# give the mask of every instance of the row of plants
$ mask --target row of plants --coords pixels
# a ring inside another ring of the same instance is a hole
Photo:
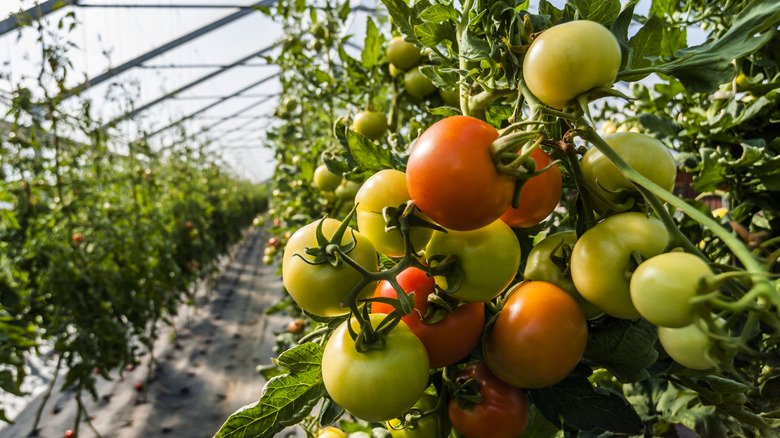
[[[309,5],[285,0],[264,11],[287,29],[280,56],[267,58],[282,68],[283,99],[277,113],[282,124],[268,133],[278,159],[270,211],[274,248],[267,251],[266,263],[278,260],[288,298],[270,310],[300,315],[305,322],[279,336],[274,364],[261,370],[267,380],[259,401],[234,413],[214,436],[272,436],[295,424],[312,437],[417,437],[776,436],[780,409],[778,338],[780,323],[778,204],[780,84],[780,5],[770,1],[651,1],[646,12],[637,11],[638,1],[568,1],[561,9],[543,0],[531,11],[529,1],[383,1],[375,14],[368,14],[362,45],[350,35],[354,11],[348,2],[331,1]],[[677,178],[691,178],[695,197],[677,196]],[[714,211],[702,200],[709,195],[723,199],[724,208]],[[702,43],[688,44],[693,30],[707,34]]]
[[[220,260],[243,236],[255,217],[267,207],[266,188],[246,182],[231,173],[207,144],[193,144],[183,131],[179,142],[162,150],[144,140],[128,143],[103,128],[89,100],[71,96],[65,85],[74,71],[68,60],[70,47],[61,30],[78,28],[73,14],[67,14],[57,23],[33,21],[43,58],[38,77],[16,87],[0,135],[0,340],[0,389],[19,396],[27,373],[26,358],[42,351],[51,352],[56,361],[55,376],[47,392],[51,393],[55,384],[74,389],[79,407],[73,430],[89,418],[82,400],[85,393],[97,398],[97,379],[111,379],[139,363],[139,354],[150,354],[148,379],[155,364],[153,346],[164,324],[170,324],[183,303],[191,302],[198,283],[205,278],[215,279]],[[0,405],[0,421],[11,422]]]

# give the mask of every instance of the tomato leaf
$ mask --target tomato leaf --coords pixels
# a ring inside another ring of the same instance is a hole
[[[644,319],[630,320],[611,318],[606,318],[603,324],[591,326],[589,334],[588,343],[584,357],[590,362],[603,366],[622,382],[627,383],[644,379],[651,376],[646,368],[652,365],[658,359],[658,353],[655,347],[657,336],[655,326]]]
[[[527,391],[534,405],[538,407],[545,418],[553,424],[578,429],[582,431],[602,431],[634,435],[641,434],[644,429],[644,425],[640,417],[623,395],[611,390],[595,387],[590,382],[587,377],[591,374],[591,368],[581,362],[570,375],[558,384],[549,387]]]
[[[244,407],[232,414],[216,434],[214,438],[229,438],[250,436],[257,437],[272,437],[285,428],[299,422],[310,413],[315,404],[326,394],[321,374],[321,364],[323,347],[315,343],[307,343],[295,347],[281,354],[277,360],[279,364],[289,369],[289,373],[272,379],[265,384],[259,401]]]
[[[608,26],[612,24],[620,13],[621,6],[619,0],[573,0],[568,3],[572,4],[580,19],[585,19],[598,22],[603,25]]]
[[[420,24],[420,19],[413,14],[406,1],[402,0],[382,0],[391,18],[393,23],[404,37],[407,42],[416,42],[417,40],[413,26],[416,24]]]
[[[529,407],[527,427],[520,438],[555,438],[563,436],[563,432],[543,416],[536,405],[531,405]]]
[[[361,63],[367,70],[379,64],[379,61],[382,56],[381,45],[381,39],[377,27],[373,20],[369,17],[366,22],[366,36],[364,42],[364,47],[361,56]]]
[[[629,41],[632,52],[631,69],[640,69],[651,65],[651,59],[659,56],[661,52],[661,46],[657,43],[662,40],[663,32],[663,24],[661,20],[658,16],[652,15],[645,24]],[[649,72],[647,73],[623,78],[628,81],[637,81],[649,75]]]
[[[347,130],[347,140],[351,154],[357,163],[365,170],[373,172],[387,168],[394,168],[394,159],[391,151],[361,135],[351,130]]]
[[[440,5],[436,4],[426,9],[419,16],[425,21],[436,23],[441,23],[447,21],[458,21],[460,17],[456,9],[453,8],[446,5]]]

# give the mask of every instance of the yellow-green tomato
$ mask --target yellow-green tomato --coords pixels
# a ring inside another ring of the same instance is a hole
[[[532,42],[523,60],[523,75],[529,89],[540,101],[554,108],[561,109],[573,98],[593,88],[611,86],[615,79],[621,62],[621,50],[616,38],[605,26],[592,21],[580,20],[557,25],[545,31]]]
[[[692,306],[688,303],[697,293],[699,282],[704,279],[713,275],[708,263],[699,257],[692,254],[679,252],[671,252],[658,255],[650,258],[641,263],[632,275],[630,282],[630,289],[632,301],[639,313],[647,320],[659,326],[677,328],[692,324],[695,316]]]
[[[428,386],[429,368],[428,356],[424,346],[402,320],[385,337],[384,347],[377,349],[371,349],[365,352],[358,352],[346,324],[351,321],[353,331],[360,332],[360,326],[355,318],[341,324],[333,333],[325,347],[322,359],[322,374],[323,382],[328,393],[335,402],[355,417],[370,422],[384,422],[400,416],[407,412],[420,397]],[[376,328],[385,316],[381,314],[370,314],[371,327]]]
[[[335,427],[327,427],[320,430],[316,438],[347,438],[347,434],[342,430]]]
[[[352,129],[357,132],[372,140],[376,140],[382,137],[387,130],[387,118],[383,113],[371,111],[361,111],[354,117]]]
[[[641,133],[627,131],[615,133],[604,138],[607,144],[630,166],[639,173],[671,193],[674,188],[677,170],[674,158],[669,150],[662,142],[651,136]],[[594,187],[609,199],[616,200],[618,196],[617,191],[622,190],[636,191],[635,187],[629,182],[618,168],[597,148],[593,147],[586,152],[581,161],[581,166],[584,178]],[[607,206],[593,197],[595,203],[594,208],[600,213],[607,211]]]
[[[386,55],[389,62],[400,70],[407,70],[419,63],[422,55],[420,49],[412,43],[405,42],[402,36],[392,38],[388,43],[386,50]]]
[[[343,201],[354,201],[355,197],[361,186],[359,183],[353,181],[345,180],[335,188],[334,192],[337,198]]]
[[[512,281],[518,273],[521,257],[521,249],[517,238],[511,228],[499,219],[484,227],[469,231],[446,230],[447,232],[434,231],[425,250],[425,258],[431,266],[437,266],[434,257],[456,256],[458,266],[462,273],[460,288],[450,296],[465,301],[488,301],[499,295]],[[450,285],[444,276],[435,276],[435,282],[445,290],[450,290],[456,285]]]
[[[448,432],[451,428],[447,415],[433,414],[404,425],[398,418],[389,420],[386,424],[388,430],[393,438],[435,438],[445,435],[439,433],[439,421]],[[424,393],[419,400],[415,403],[410,412],[416,416],[431,410],[437,405],[438,397],[432,394]]]
[[[446,105],[451,107],[460,108],[460,93],[457,88],[451,89],[439,88],[439,93],[443,100]]]
[[[638,251],[644,259],[660,254],[664,249],[669,239],[667,230],[659,219],[635,212],[627,212],[608,217],[585,232],[577,241],[572,251],[570,268],[574,285],[584,298],[611,316],[627,319],[637,318],[641,316],[631,301],[629,278],[632,265],[632,251]]]
[[[583,310],[586,318],[592,318],[602,313],[601,309],[584,299],[574,285],[569,272],[561,267],[567,265],[566,255],[571,253],[572,248],[577,240],[576,231],[565,231],[550,235],[535,245],[531,250],[528,255],[524,272],[524,278],[530,280],[544,281],[554,284],[562,289],[574,298]]]
[[[392,257],[402,257],[405,251],[403,236],[399,229],[386,230],[387,223],[383,215],[384,207],[398,208],[411,200],[406,184],[406,173],[391,169],[384,169],[374,174],[365,181],[355,197],[355,201],[357,205],[357,222],[359,231],[370,239],[377,251]],[[423,227],[412,227],[411,232],[412,250],[417,251],[424,249],[431,236],[432,229]],[[420,218],[429,221],[428,217],[416,210],[415,215]]]
[[[323,191],[333,191],[339,186],[342,181],[342,177],[330,171],[326,165],[322,164],[315,169],[314,176],[314,183],[316,187]]]
[[[358,271],[344,263],[334,267],[331,263],[309,264],[316,258],[306,253],[305,249],[309,247],[318,247],[316,231],[320,221],[315,221],[297,230],[290,238],[285,247],[283,258],[283,271],[282,276],[284,285],[291,296],[301,308],[308,312],[318,316],[331,317],[349,313],[349,307],[342,307],[342,303],[363,278]],[[356,245],[347,255],[368,271],[377,272],[378,266],[376,252],[369,239],[349,227],[341,239],[341,246],[352,243],[354,237]],[[340,224],[338,220],[327,218],[322,220],[322,232],[327,239],[331,239]],[[359,301],[370,297],[376,287],[376,283],[370,283],[361,290],[358,296]]]
[[[419,67],[408,70],[404,76],[404,82],[406,91],[411,95],[417,98],[422,98],[432,93],[437,89],[434,83],[422,73]]]
[[[696,323],[678,328],[662,327],[658,327],[658,337],[661,344],[669,356],[676,362],[691,369],[702,370],[707,370],[715,367],[719,364],[714,358],[710,357],[708,353],[713,343],[707,334],[700,329]]]

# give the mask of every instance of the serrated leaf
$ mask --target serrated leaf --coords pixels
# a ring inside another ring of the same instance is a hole
[[[627,3],[623,9],[618,15],[610,28],[610,30],[616,38],[621,49],[621,54],[622,56],[621,67],[626,65],[629,53],[633,50],[629,43],[628,32],[633,20],[633,12],[635,7],[639,0],[632,0]]]
[[[443,41],[447,40],[454,41],[456,40],[455,26],[451,23],[447,22],[442,23],[428,22],[415,26],[415,32],[421,44],[428,47],[434,47]]]
[[[414,31],[413,25],[420,24],[419,17],[414,16],[411,11],[405,0],[382,0],[383,3],[394,24],[407,41],[412,42],[416,42],[416,37]]]
[[[352,156],[359,166],[368,171],[374,172],[388,168],[393,168],[394,164],[393,156],[391,151],[361,135],[351,130],[347,130],[347,142]]]
[[[459,15],[456,9],[446,5],[440,5],[436,4],[426,9],[420,14],[420,18],[425,21],[439,23],[450,20],[455,21],[459,21]]]
[[[448,117],[461,114],[461,111],[457,108],[446,106],[439,106],[441,107],[429,108],[428,110],[431,114],[439,116]]]
[[[527,425],[525,430],[519,438],[558,438],[563,436],[563,432],[543,416],[536,405],[529,406]]]
[[[606,324],[592,327],[589,334],[587,347],[584,357],[590,361],[604,367],[623,383],[635,382],[649,377],[649,373],[646,369],[658,359],[658,353],[655,347],[657,339],[656,327],[644,319],[632,320],[614,319],[610,318]]]
[[[381,46],[381,41],[378,30],[373,20],[368,16],[366,23],[366,36],[364,42],[364,47],[361,56],[361,61],[364,68],[370,69],[378,64],[382,55]]]
[[[675,138],[681,128],[671,119],[665,116],[646,113],[640,113],[637,117],[642,126],[654,133],[658,135],[659,138]]]
[[[632,406],[622,394],[601,388],[594,387],[587,378],[591,371],[588,366],[580,363],[577,367],[567,378],[553,386],[528,391],[529,396],[547,420],[554,424],[560,424],[572,428],[584,431],[601,431],[634,435],[640,434],[643,430],[644,426],[641,419]]]
[[[467,29],[463,34],[461,45],[461,56],[468,60],[473,61],[490,58],[491,54],[491,49],[490,45],[487,41],[481,40],[472,36],[470,31]]]
[[[287,427],[296,424],[309,414],[316,403],[326,394],[321,374],[321,366],[323,347],[315,343],[307,343],[296,347],[281,354],[277,361],[283,366],[289,369],[289,373],[272,379],[265,384],[259,401],[242,408],[230,416],[213,438],[228,438],[247,437],[270,438]]]

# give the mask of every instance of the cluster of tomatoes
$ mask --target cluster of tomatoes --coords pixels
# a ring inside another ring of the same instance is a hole
[[[526,257],[526,267],[518,284],[522,250],[513,229],[534,226],[549,216],[561,198],[563,184],[560,168],[539,145],[513,152],[526,155],[526,177],[500,171],[494,148],[503,136],[487,122],[467,116],[451,116],[431,125],[415,142],[405,172],[385,168],[367,179],[354,196],[357,230],[330,217],[301,227],[288,239],[283,258],[283,279],[286,290],[304,311],[322,318],[351,314],[329,337],[322,358],[322,377],[330,398],[357,418],[371,422],[386,421],[393,436],[424,430],[420,436],[442,436],[439,428],[452,426],[465,437],[518,437],[525,429],[529,406],[524,390],[551,386],[566,378],[581,360],[588,342],[588,319],[603,314],[626,319],[643,317],[659,326],[660,341],[672,358],[690,368],[705,369],[716,365],[707,354],[707,336],[698,329],[689,299],[701,291],[711,273],[706,262],[690,253],[666,252],[669,236],[662,221],[637,211],[612,214],[616,206],[642,199],[634,186],[598,148],[589,149],[578,164],[594,213],[605,218],[579,236],[573,231],[552,234],[540,241]],[[596,23],[581,21],[553,27],[534,40],[525,58],[524,74],[529,90],[543,103],[558,110],[589,89],[612,85],[620,63],[620,49],[610,32]],[[660,141],[638,132],[619,132],[604,140],[630,167],[671,192],[677,171],[672,155]],[[562,48],[561,39],[575,35],[592,38],[597,51],[567,57],[586,56],[597,71],[577,76],[590,79],[576,84],[556,66],[548,43]],[[388,58],[395,69],[417,72],[418,57],[396,54],[417,48],[397,37],[388,46]],[[372,140],[382,135],[387,128],[366,111],[358,115],[352,128]],[[345,182],[322,165],[315,174],[315,183],[324,190],[335,190]],[[437,387],[438,397],[429,393],[431,370],[444,368],[444,384]],[[399,421],[407,412],[431,413],[418,421]],[[393,267],[379,266],[378,252],[398,263]],[[370,131],[362,125],[368,120],[382,129]],[[366,345],[365,333],[374,343]]]

